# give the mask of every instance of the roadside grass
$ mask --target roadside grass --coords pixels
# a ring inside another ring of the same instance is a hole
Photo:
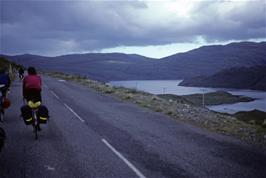
[[[3,57],[0,57],[0,69],[8,69],[9,74],[11,81],[14,81],[16,77],[17,71],[20,68],[24,66],[22,66],[17,64]]]
[[[193,125],[199,127],[209,130],[209,131],[221,133],[225,135],[230,135],[245,141],[255,144],[266,146],[266,128],[257,125],[244,122],[239,120],[235,117],[231,115],[218,113],[195,105],[189,101],[185,99],[180,99],[178,96],[176,99],[169,96],[162,97],[133,89],[131,89],[120,87],[114,87],[99,81],[92,80],[84,76],[67,74],[56,72],[51,73],[45,73],[49,75],[49,76],[66,80],[77,82],[104,94],[108,95],[127,102],[134,103],[141,107],[153,110],[153,111],[165,114],[166,115],[179,121],[188,123]]]

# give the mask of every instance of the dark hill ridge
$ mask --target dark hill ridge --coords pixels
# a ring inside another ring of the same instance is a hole
[[[76,54],[67,55],[52,57],[39,56],[26,54],[27,55],[5,56],[13,61],[26,66],[33,65],[43,70],[64,72],[68,73],[86,75],[94,79],[103,81],[118,80],[132,80],[155,79],[181,79],[193,77],[201,75],[210,75],[225,69],[236,67],[250,67],[256,65],[266,65],[266,42],[254,43],[256,42],[243,42],[239,43],[233,43],[226,45],[222,45],[204,46],[184,53],[180,53],[167,57],[159,59],[154,59],[134,54],[112,53],[98,53]]]
[[[171,70],[177,69],[181,69],[182,72],[185,72],[184,78],[187,77],[197,76],[204,75],[210,75],[215,73],[223,69],[226,69],[234,67],[250,67],[256,65],[266,65],[266,42],[255,43],[253,42],[242,42],[240,43],[231,43],[227,45],[220,45],[204,46],[190,51],[185,53],[181,53],[177,54],[167,57],[161,59],[161,63],[167,62],[167,65],[171,67]]]
[[[266,90],[266,65],[261,65],[263,66],[256,66],[248,68],[244,67],[226,69],[219,72],[213,75],[209,76],[203,76],[186,79],[179,84],[182,86],[189,86],[206,87],[227,88],[249,89],[260,90]]]

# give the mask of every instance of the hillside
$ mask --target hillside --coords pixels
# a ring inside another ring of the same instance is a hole
[[[236,67],[250,67],[256,65],[266,65],[266,42],[255,43],[253,42],[243,42],[239,43],[233,43],[225,45],[204,46],[184,53],[180,53],[164,58],[158,59],[154,59],[134,54],[110,53],[98,53],[76,54],[52,57],[48,57],[25,54],[26,55],[6,56],[13,61],[26,66],[32,65],[47,71],[59,71],[74,74],[79,74],[89,76],[90,78],[102,81],[119,80],[164,79],[181,79],[193,77],[201,75],[210,75],[225,69]]]
[[[179,71],[179,72],[183,78],[193,77],[203,75],[210,75],[218,72],[224,69],[235,67],[250,67],[256,65],[266,65],[266,42],[255,43],[253,42],[241,42],[239,43],[232,43],[225,45],[217,45],[205,46],[189,51],[190,52],[176,54],[162,59],[160,60],[162,65],[168,66],[170,71],[175,70]]]
[[[10,61],[5,58],[0,56],[0,68],[8,68],[10,64],[12,67],[18,68],[22,66],[16,64],[15,63]]]
[[[266,65],[264,66],[258,66],[247,68],[243,67],[237,68],[226,69],[213,75],[209,76],[193,77],[195,78],[186,79],[179,84],[182,86],[193,86],[206,87],[227,88],[249,89],[260,90],[266,90]]]
[[[102,81],[117,80],[137,79],[142,78],[149,79],[148,74],[146,74],[147,69],[150,72],[149,67],[151,59],[143,56],[137,55],[130,55],[119,53],[88,53],[86,54],[76,54],[51,57],[40,56],[27,54],[22,55],[10,56],[4,56],[15,62],[21,64],[25,66],[34,66],[41,70],[48,71],[56,71],[68,73],[73,74],[77,74],[89,76],[94,79]]]

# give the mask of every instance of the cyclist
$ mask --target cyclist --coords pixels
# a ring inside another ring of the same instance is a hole
[[[10,74],[8,74],[6,69],[0,69],[0,85],[2,86],[1,88],[1,92],[3,97],[6,97],[7,92],[10,86],[11,81],[9,75]]]
[[[22,80],[24,77],[24,69],[21,67],[19,70],[19,78]]]
[[[42,99],[41,98],[41,93],[42,81],[40,76],[38,75],[37,74],[36,69],[33,67],[29,67],[27,71],[28,73],[28,74],[23,80],[23,98],[26,99],[28,105],[30,106],[30,103],[41,103]],[[39,123],[36,128],[40,131],[41,129]],[[33,124],[33,128],[35,127]]]
[[[9,91],[10,83],[10,78],[7,72],[7,69],[6,68],[2,68],[1,70],[0,68],[0,121],[3,122],[4,115],[5,111],[4,113],[4,108],[3,103],[4,105],[4,98],[6,101],[7,93],[8,89]]]
[[[27,102],[31,101],[35,102],[42,101],[41,97],[41,93],[42,81],[40,76],[38,75],[37,74],[36,69],[33,67],[29,67],[27,73],[28,71],[28,75],[23,79],[23,94],[24,100],[25,98]]]

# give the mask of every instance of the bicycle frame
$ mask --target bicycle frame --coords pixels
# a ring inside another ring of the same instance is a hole
[[[34,128],[35,138],[37,141],[38,137],[38,131],[39,123],[37,113],[38,109],[32,109],[32,117],[34,121],[33,124]]]

